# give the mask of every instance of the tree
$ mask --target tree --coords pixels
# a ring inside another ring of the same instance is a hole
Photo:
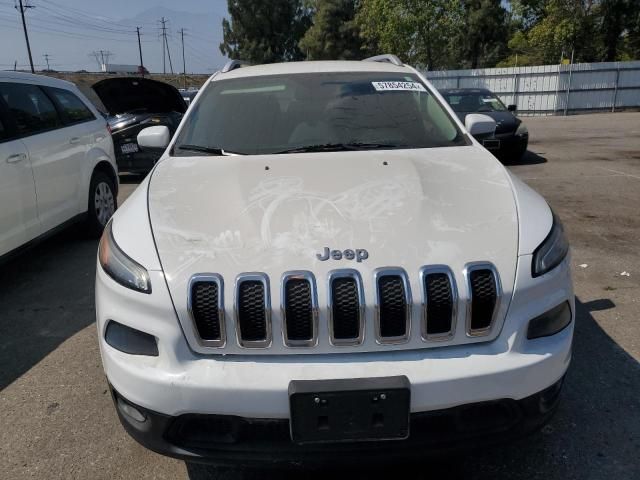
[[[591,62],[600,59],[601,42],[598,27],[598,16],[599,2],[591,0],[521,0],[513,3],[512,35],[509,41],[510,56],[499,65],[513,65],[518,54],[518,65],[545,64],[558,63],[561,58],[569,58],[574,52],[574,62]]]
[[[463,8],[463,28],[459,30],[458,39],[455,43],[454,47],[458,54],[461,66],[468,68],[490,67],[495,65],[497,61],[504,57],[507,50],[508,28],[506,11],[502,4],[501,0],[467,0],[462,2]]]
[[[627,19],[627,30],[624,35],[624,48],[628,59],[640,59],[640,0],[630,0],[630,4],[629,13]]]
[[[396,53],[406,62],[432,69],[448,67],[455,63],[452,50],[453,40],[461,26],[462,12],[461,3],[456,0],[361,0],[359,10],[356,16],[366,46],[370,49],[377,47],[379,52]]]
[[[313,23],[300,42],[300,48],[309,60],[342,59],[362,59],[363,53],[359,27],[355,20],[356,8],[356,0],[315,0],[312,5],[313,11]]]
[[[245,60],[254,63],[269,63],[303,59],[304,57],[298,46],[300,40],[310,25],[309,11],[303,4],[302,0],[271,0],[267,2],[260,0],[228,0],[228,10],[232,21],[223,18],[223,41],[220,45],[220,51],[229,57]]]
[[[604,61],[616,61],[623,46],[624,39],[623,34],[632,30],[632,16],[633,12],[640,12],[640,2],[637,0],[602,0],[599,9],[600,25],[603,47],[603,51],[600,58]]]

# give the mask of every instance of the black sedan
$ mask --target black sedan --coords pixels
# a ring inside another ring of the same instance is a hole
[[[527,150],[529,135],[527,128],[521,120],[515,116],[516,105],[505,106],[499,98],[492,92],[486,89],[447,89],[439,91],[460,119],[464,122],[466,115],[472,113],[481,113],[489,116],[496,121],[496,127],[495,136],[489,139],[485,138],[478,140],[497,157],[504,160],[519,160]]]
[[[144,78],[125,77],[127,78],[110,78],[98,82],[92,87],[101,102],[106,113],[107,121],[112,134],[117,162],[119,170],[137,173],[145,173],[150,170],[161,155],[163,151],[151,150],[142,150],[137,143],[137,135],[144,127],[159,125],[167,126],[173,135],[188,107],[179,91],[169,84]]]

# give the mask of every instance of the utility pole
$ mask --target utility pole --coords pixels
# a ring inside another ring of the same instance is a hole
[[[31,72],[35,73],[30,45],[28,35],[25,18],[25,9],[34,8],[32,5],[24,5],[23,0],[19,0],[19,4],[14,7],[19,10],[21,15],[23,27],[29,59],[30,62]]]
[[[572,49],[571,56],[567,86],[565,101],[564,116],[568,116],[567,115],[569,108],[569,104],[571,88],[572,74],[574,59],[574,53],[575,49]]]
[[[140,27],[136,27],[137,33],[139,51],[140,67],[141,72],[143,79],[145,75],[142,54],[141,44],[140,35]]]
[[[166,56],[165,52],[166,38],[166,21],[164,17],[162,17],[160,21],[161,25],[162,32],[161,34],[162,40],[163,62],[163,74],[166,74]]]
[[[165,34],[165,41],[167,53],[167,55],[169,62],[171,73],[173,76],[174,72],[172,65],[172,62],[170,54],[170,51],[168,43],[168,39],[166,33]]]
[[[49,59],[50,55],[46,53],[43,56],[45,59],[47,66],[47,70],[50,70]]]
[[[185,56],[184,39],[184,35],[185,31],[182,27],[179,32],[181,35],[182,49],[183,69],[183,86],[186,90],[186,63]]]

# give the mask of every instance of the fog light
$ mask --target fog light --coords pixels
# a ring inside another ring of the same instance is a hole
[[[528,339],[533,339],[553,335],[561,331],[570,324],[572,316],[569,302],[566,301],[541,315],[531,320],[528,327],[527,336]]]
[[[155,337],[151,335],[121,324],[112,320],[110,320],[107,326],[105,334],[105,339],[108,344],[114,348],[125,353],[136,355],[158,356],[158,352],[157,343]]]
[[[124,414],[134,420],[141,423],[146,420],[146,416],[131,404],[127,403],[120,398],[118,398],[117,401],[118,409]]]

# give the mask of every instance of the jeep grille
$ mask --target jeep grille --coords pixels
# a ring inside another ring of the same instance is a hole
[[[330,271],[327,280],[327,324],[330,344],[337,346],[358,346],[364,342],[368,321],[377,343],[384,344],[404,343],[411,339],[413,302],[409,277],[402,268],[390,267],[375,270],[373,279],[374,293],[368,300],[375,306],[373,319],[367,319],[362,278],[357,270],[347,269]],[[467,288],[466,309],[461,312],[464,318],[458,318],[458,290],[453,272],[446,266],[425,266],[419,271],[422,302],[421,315],[416,319],[424,342],[451,340],[458,324],[462,320],[468,337],[490,335],[500,305],[501,285],[496,269],[489,263],[476,263],[468,265],[464,272]],[[289,347],[309,348],[317,345],[320,334],[318,301],[315,276],[309,271],[293,271],[283,273],[279,287],[282,322],[282,342]],[[234,320],[235,335],[238,345],[245,348],[268,348],[273,343],[269,278],[263,273],[245,273],[237,277],[234,292],[235,311]],[[228,339],[225,331],[224,282],[219,274],[199,274],[193,276],[189,284],[188,306],[198,341],[202,346],[220,348],[225,346]]]

